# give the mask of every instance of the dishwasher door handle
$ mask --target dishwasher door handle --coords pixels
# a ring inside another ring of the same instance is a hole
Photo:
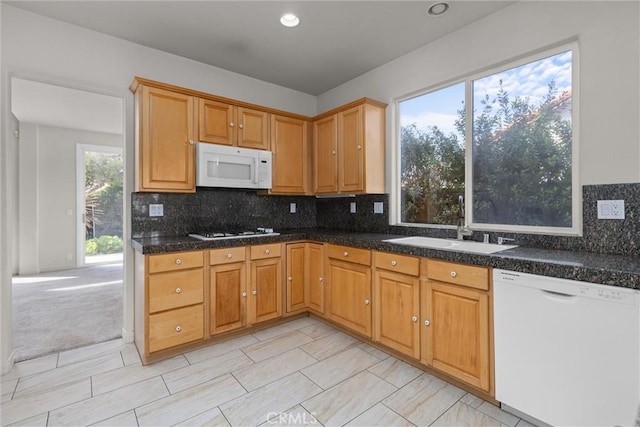
[[[559,292],[542,289],[539,289],[549,298],[558,300],[565,301],[573,300],[577,296],[573,295]]]

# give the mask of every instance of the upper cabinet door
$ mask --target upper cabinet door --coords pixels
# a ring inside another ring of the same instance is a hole
[[[246,108],[238,107],[237,112],[238,129],[237,130],[237,145],[240,147],[265,150],[269,150],[269,114],[265,112]]]
[[[139,150],[139,175],[137,189],[143,191],[195,192],[195,176],[194,113],[194,97],[160,89],[143,86],[142,91],[137,93],[136,100],[138,104],[137,108],[142,120],[138,130]]]
[[[314,146],[313,144],[315,165],[314,172],[314,190],[316,194],[325,193],[338,193],[338,177],[337,132],[337,115],[332,115],[323,119],[314,122]]]
[[[363,106],[357,106],[357,107],[338,113],[338,149],[340,153],[339,168],[338,172],[340,192],[364,192],[364,170],[365,148],[363,132]]]
[[[274,194],[280,193],[287,194],[304,194],[308,192],[308,146],[308,122],[302,120],[276,115],[271,115],[271,150],[273,154],[272,167],[273,171],[272,178],[272,188],[270,192]]]
[[[234,106],[225,103],[199,98],[199,141],[225,145],[234,145],[236,140],[236,133],[237,127]]]

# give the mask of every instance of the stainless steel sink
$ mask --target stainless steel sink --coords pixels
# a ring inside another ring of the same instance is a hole
[[[415,236],[383,240],[386,242],[405,245],[422,247],[447,250],[466,252],[481,254],[491,254],[517,247],[517,245],[502,245],[487,243],[483,243],[472,241],[465,241]]]

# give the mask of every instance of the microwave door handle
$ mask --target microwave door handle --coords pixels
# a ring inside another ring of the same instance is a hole
[[[257,184],[258,184],[259,180],[259,160],[258,158],[254,158],[254,167],[255,165],[254,172],[254,183]]]

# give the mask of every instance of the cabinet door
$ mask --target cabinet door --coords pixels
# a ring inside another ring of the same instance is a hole
[[[323,245],[310,243],[308,244],[309,262],[308,278],[309,290],[309,300],[308,304],[309,308],[320,314],[324,314],[325,296],[324,261],[325,263]]]
[[[360,192],[364,191],[364,162],[365,154],[363,124],[363,107],[359,106],[348,110],[338,113],[338,156],[339,162],[338,166],[339,192]]]
[[[282,295],[281,258],[274,258],[251,261],[251,316],[250,323],[257,323],[276,318],[281,317],[282,313]]]
[[[143,191],[195,192],[195,177],[194,112],[194,101],[193,97],[164,90],[142,86],[142,98],[140,107],[142,119],[139,153],[139,177],[138,190]]]
[[[313,147],[314,151],[314,189],[315,193],[338,193],[338,187],[337,124],[337,114],[314,122],[314,143]]]
[[[236,140],[236,120],[233,106],[228,104],[200,98],[198,111],[199,123],[199,141],[213,143],[223,145],[234,145]]]
[[[419,306],[420,302],[419,295],[419,279],[413,276],[378,270],[375,275],[374,288],[374,340],[415,358],[420,358],[420,341]]]
[[[246,284],[246,263],[237,263],[212,266],[210,270],[210,332],[212,335],[240,328],[246,325],[246,303],[247,299]]]
[[[371,334],[371,267],[330,259],[329,268],[330,279],[329,292],[329,318],[353,330],[370,338]]]
[[[450,375],[486,391],[490,390],[489,309],[489,293],[467,288],[426,280],[422,284],[422,304],[424,311],[422,318],[422,362],[432,366]]]
[[[288,313],[308,307],[308,288],[305,284],[306,280],[306,244],[301,243],[295,244],[288,244],[286,251],[287,255],[286,260],[287,275],[286,292],[286,312]]]
[[[268,130],[269,120],[269,114],[265,112],[246,108],[238,107],[237,110],[237,145],[240,147],[265,150],[269,150],[269,134]]]
[[[308,190],[308,152],[307,148],[308,142],[307,137],[308,125],[306,121],[275,115],[271,115],[271,150],[273,155],[272,193],[305,194]]]

